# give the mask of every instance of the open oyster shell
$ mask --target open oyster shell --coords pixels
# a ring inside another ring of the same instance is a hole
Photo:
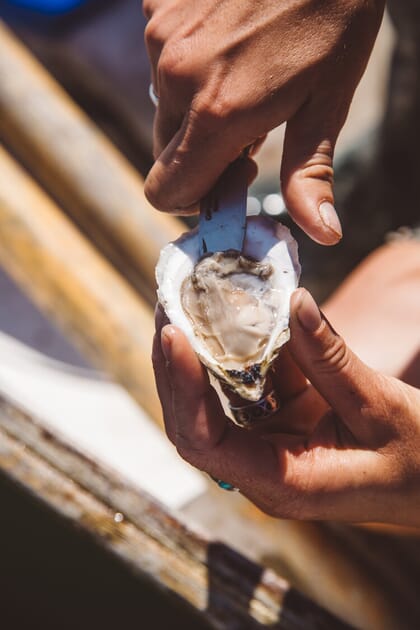
[[[267,373],[271,364],[278,354],[281,347],[289,338],[289,316],[290,298],[298,283],[300,272],[296,242],[286,227],[272,220],[261,217],[249,217],[244,245],[242,253],[234,251],[220,252],[199,259],[198,231],[194,230],[183,235],[176,241],[167,245],[161,252],[156,271],[158,287],[158,298],[171,322],[182,330],[202,362],[216,377],[244,399],[256,401],[262,397]]]

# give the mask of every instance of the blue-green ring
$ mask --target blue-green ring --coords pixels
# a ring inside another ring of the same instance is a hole
[[[215,481],[220,488],[227,491],[238,491],[238,488],[237,488],[231,484],[222,480],[216,478],[211,475],[209,475],[213,481]]]

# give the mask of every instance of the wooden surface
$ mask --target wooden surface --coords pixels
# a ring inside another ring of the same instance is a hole
[[[169,241],[173,240],[185,229],[177,219],[154,211],[143,195],[143,179],[68,96],[58,84],[0,21],[0,134],[44,185],[87,233],[89,237],[142,293],[153,303],[155,286],[154,269],[159,251]]]
[[[0,467],[5,474],[65,519],[91,535],[121,562],[128,564],[135,573],[145,575],[157,585],[179,595],[184,602],[201,612],[213,628],[250,630],[265,627],[291,629],[314,629],[337,630],[346,626],[297,592],[274,572],[252,562],[228,547],[191,528],[146,495],[133,489],[98,464],[87,459],[47,432],[37,421],[9,400],[0,396]]]

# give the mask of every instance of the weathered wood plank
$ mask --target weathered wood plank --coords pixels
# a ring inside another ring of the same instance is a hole
[[[129,163],[68,96],[58,84],[0,21],[0,134],[45,185],[71,214],[113,263],[153,302],[154,296],[154,269],[159,251],[168,241],[173,240],[184,230],[181,223],[173,217],[155,212],[145,198],[142,178]]]
[[[8,399],[0,397],[0,427],[20,442],[24,442],[30,450],[74,480],[78,485],[92,492],[95,496],[153,538],[157,538],[168,548],[180,553],[186,553],[198,563],[206,562],[208,550],[203,541],[210,539],[203,528],[197,528],[196,522],[206,523],[213,537],[222,534],[227,525],[233,527],[237,536],[228,536],[243,549],[248,534],[249,539],[247,553],[255,557],[264,557],[269,566],[276,566],[292,578],[293,583],[301,584],[306,592],[359,627],[373,629],[410,628],[407,619],[419,619],[419,613],[414,603],[418,572],[409,569],[405,561],[399,564],[391,548],[399,542],[392,539],[377,540],[376,556],[367,548],[360,554],[358,548],[362,542],[356,532],[352,532],[355,539],[350,545],[334,535],[333,530],[318,524],[277,521],[258,516],[240,496],[232,503],[231,495],[208,493],[182,516],[169,513],[147,495],[133,490],[127,483],[112,472],[82,455],[45,429],[45,424],[20,409]],[[388,565],[387,574],[407,572],[399,584],[393,579],[390,589],[380,573]],[[225,553],[225,546],[213,546],[211,562],[218,561],[218,555]],[[207,518],[210,510],[218,514],[220,525]],[[258,616],[261,605],[258,598],[250,602]],[[401,617],[401,609],[405,607],[408,614]],[[411,550],[412,555],[417,547],[416,541]],[[265,597],[263,588],[260,595]]]
[[[106,471],[46,432],[38,422],[2,396],[0,402],[0,468],[13,480],[64,517],[94,536],[97,541],[139,573],[147,576],[159,586],[177,594],[190,605],[202,612],[215,629],[255,629],[265,627],[291,629],[338,629],[346,626],[292,589],[289,584],[274,572],[252,562],[228,547],[213,540],[206,534],[193,530],[146,495],[127,486],[110,471]]]

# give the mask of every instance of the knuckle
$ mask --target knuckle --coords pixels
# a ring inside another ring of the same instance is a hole
[[[333,157],[334,148],[332,143],[330,139],[325,139],[318,144],[311,160],[315,163],[331,166]]]
[[[196,442],[192,445],[190,438],[177,430],[175,437],[175,442],[177,451],[180,457],[192,465],[200,469],[204,469],[208,454],[208,449],[205,443]]]
[[[166,42],[161,54],[158,65],[158,72],[160,80],[164,81],[169,84],[175,84],[189,85],[193,79],[194,71],[193,65],[187,52],[183,40],[173,39]]]
[[[297,181],[309,179],[325,182],[332,185],[334,177],[333,160],[333,145],[328,139],[314,146],[313,142],[307,141],[306,147],[303,141],[299,146],[299,154],[297,158],[293,151],[289,157],[286,153],[282,166],[282,177],[284,178],[291,169],[295,172]]]
[[[190,458],[192,455],[192,451],[191,446],[188,439],[177,431],[175,437],[175,441],[176,449],[179,455],[185,460],[190,462]]]
[[[324,349],[321,357],[314,358],[314,363],[318,371],[323,374],[338,373],[346,369],[350,364],[352,355],[341,336],[336,335],[331,343]]]
[[[319,181],[323,181],[331,185],[332,185],[334,178],[334,172],[333,168],[331,164],[324,163],[318,160],[316,155],[306,164],[303,175],[307,178]]]
[[[220,432],[213,433],[205,424],[200,427],[200,422],[196,422],[194,430],[186,432],[185,428],[177,426],[176,435],[176,447],[180,456],[194,466],[203,470],[206,470],[208,466],[217,463],[219,459],[218,448],[221,443],[225,440],[227,434],[226,428]]]
[[[146,45],[149,50],[153,50],[162,46],[164,41],[164,35],[162,29],[160,20],[156,19],[156,17],[152,17],[147,24],[144,31],[144,37]]]
[[[175,440],[176,449],[181,458],[190,463],[194,465],[197,458],[197,451],[194,449],[192,449],[188,439],[184,436],[176,431]]]
[[[165,430],[167,436],[170,442],[176,447],[176,436],[174,431],[172,427],[172,419],[170,415],[170,414],[164,412]]]
[[[201,96],[200,100],[194,103],[195,124],[202,130],[212,132],[218,130],[227,128],[238,116],[240,110],[232,98],[228,97],[224,98],[219,95],[215,97],[211,94],[206,94]]]

